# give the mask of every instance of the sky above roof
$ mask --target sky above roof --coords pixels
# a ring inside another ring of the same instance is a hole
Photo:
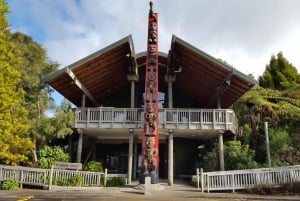
[[[190,0],[186,1],[162,0],[153,0],[153,10],[159,13],[159,51],[167,53],[170,48],[172,35],[174,34],[189,43],[216,58],[221,58],[238,70],[246,74],[253,74],[256,79],[262,74],[272,55],[276,55],[279,51],[300,71],[300,25],[300,0]],[[69,65],[82,58],[113,43],[130,34],[132,35],[136,52],[138,53],[146,50],[147,34],[147,21],[149,6],[149,0],[115,0],[111,1],[103,0],[6,0],[12,12],[8,16],[12,31],[20,31],[29,35],[36,41],[46,48],[50,59],[59,63],[63,67]]]

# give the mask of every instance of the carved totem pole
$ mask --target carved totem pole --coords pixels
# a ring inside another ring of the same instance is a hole
[[[157,20],[158,14],[153,12],[152,8],[153,4],[150,0],[150,7],[148,21],[148,30],[147,53],[145,80],[144,109],[144,123],[143,127],[142,148],[142,177],[139,182],[144,183],[145,177],[150,176],[151,178],[151,183],[154,184],[158,182],[158,173],[159,159],[158,148],[159,144],[158,127],[158,33]]]

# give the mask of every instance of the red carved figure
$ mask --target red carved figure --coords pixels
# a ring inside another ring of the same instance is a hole
[[[143,137],[142,144],[142,170],[143,174],[140,180],[141,183],[143,183],[145,177],[150,176],[151,178],[151,183],[158,183],[158,172],[159,158],[158,121],[158,34],[157,13],[153,13],[152,8],[153,4],[150,0],[150,8],[148,22],[148,28],[147,51],[147,56],[145,76],[145,87],[144,110]]]

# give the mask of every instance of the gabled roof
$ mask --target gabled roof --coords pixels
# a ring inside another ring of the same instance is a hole
[[[193,97],[204,108],[216,107],[218,96],[220,99],[222,108],[226,108],[233,104],[235,101],[257,83],[256,81],[230,66],[211,56],[173,35],[171,49],[169,53],[168,74],[176,74],[176,81],[174,84],[174,88],[175,88],[188,96]]]
[[[166,92],[166,84],[164,78],[166,74],[175,75],[176,79],[173,89],[193,99],[203,108],[216,108],[216,100],[220,97],[222,108],[226,108],[233,104],[236,100],[256,84],[256,81],[189,44],[176,36],[173,36],[169,54],[159,52],[159,75],[160,79],[159,84],[160,91]],[[132,38],[130,35],[107,47],[96,52],[72,64],[49,76],[43,80],[77,106],[81,106],[82,95],[86,94],[86,107],[98,106],[109,96],[130,85],[127,76],[129,74],[138,75],[141,88],[144,86],[144,81],[146,61],[146,52],[135,54]]]
[[[92,54],[76,62],[45,78],[45,82],[59,92],[70,101],[77,106],[81,106],[82,95],[86,94],[86,107],[97,106],[108,96],[123,88],[124,86],[128,84],[127,77],[127,73],[137,73],[137,67],[135,61],[135,54],[131,35],[127,36],[111,45]]]

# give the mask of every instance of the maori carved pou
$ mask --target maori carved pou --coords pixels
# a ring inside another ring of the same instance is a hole
[[[143,173],[141,182],[143,183],[145,177],[150,175],[151,179],[151,183],[158,183],[158,174],[159,156],[158,147],[159,143],[158,132],[158,38],[157,13],[153,13],[152,8],[153,4],[150,0],[150,8],[148,20],[148,29],[147,52],[146,70],[145,77],[145,85],[144,108],[144,124],[143,129],[142,152],[142,171]]]

